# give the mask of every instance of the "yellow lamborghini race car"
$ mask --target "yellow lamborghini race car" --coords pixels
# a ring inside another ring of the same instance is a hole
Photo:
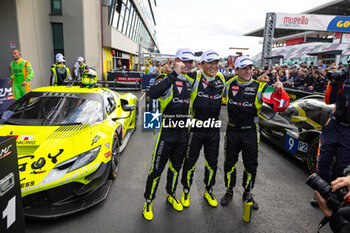
[[[54,87],[44,87],[33,90],[15,102],[2,114],[0,122],[0,136],[12,136],[16,138],[19,174],[25,213],[27,217],[46,218],[53,218],[73,213],[87,208],[105,199],[113,179],[116,178],[119,162],[119,157],[136,125],[138,114],[138,102],[137,97],[129,93],[122,95],[108,89],[99,87],[88,88],[61,86]]]

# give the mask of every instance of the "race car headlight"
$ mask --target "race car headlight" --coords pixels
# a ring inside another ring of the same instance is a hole
[[[62,178],[68,173],[72,171],[76,170],[92,162],[97,156],[100,150],[100,146],[88,151],[83,153],[79,155],[65,161],[55,166],[55,168],[50,171],[40,184],[35,187],[38,187],[51,183],[61,179]]]
[[[71,172],[80,168],[92,162],[97,156],[100,150],[100,147],[102,146],[100,146],[81,154],[74,158],[77,158],[74,163],[70,168],[68,171],[69,172]]]
[[[90,163],[95,159],[99,152],[101,146],[100,146],[88,151],[83,153],[65,161],[55,166],[55,169],[60,170],[65,170],[67,173],[73,171]]]

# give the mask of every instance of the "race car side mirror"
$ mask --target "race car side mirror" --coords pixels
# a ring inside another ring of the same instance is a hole
[[[133,111],[135,109],[135,105],[130,105],[126,104],[128,105],[122,105],[123,112],[124,111]]]
[[[271,108],[268,104],[264,103],[263,102],[261,110],[258,115],[265,120],[271,120],[276,116],[277,112],[273,111],[272,106]]]

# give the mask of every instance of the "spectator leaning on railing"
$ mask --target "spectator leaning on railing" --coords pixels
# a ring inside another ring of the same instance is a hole
[[[340,62],[338,68],[334,63],[328,67],[324,68],[321,68],[326,66],[322,61],[320,66],[316,66],[312,63],[308,66],[306,62],[301,62],[300,65],[295,64],[290,68],[285,64],[279,66],[277,65],[268,67],[268,64],[261,68],[257,68],[253,71],[252,76],[255,79],[267,70],[269,70],[268,75],[270,79],[269,84],[272,84],[278,81],[282,82],[287,88],[291,88],[302,89],[308,92],[325,92],[328,81],[327,72],[332,71],[336,71],[344,67]]]
[[[309,86],[309,90],[317,92],[324,92],[326,89],[327,82],[325,78],[321,75],[319,71],[314,71],[313,73],[314,81],[312,85],[313,86]]]
[[[338,65],[338,70],[340,70],[344,68],[343,63],[341,61]]]
[[[320,60],[318,66],[319,68],[324,69],[326,68],[326,65],[322,62],[324,61]]]
[[[298,71],[298,79],[294,81],[293,85],[295,86],[293,87],[299,87],[304,86],[306,77],[307,69],[303,68],[299,68]]]
[[[288,82],[289,80],[289,85],[293,85],[293,83],[297,81],[299,79],[299,75],[298,72],[299,66],[295,64],[294,66],[293,64],[293,66],[290,73],[289,79]]]

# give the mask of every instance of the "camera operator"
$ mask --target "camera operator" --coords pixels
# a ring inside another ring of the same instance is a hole
[[[340,233],[349,233],[350,231],[350,207],[343,207],[341,208],[337,211],[333,211],[328,207],[326,203],[327,203],[326,199],[323,198],[319,192],[315,190],[315,193],[321,210],[325,216],[327,221],[328,221],[333,232]],[[346,177],[337,178],[337,179],[332,182],[331,181],[332,192],[336,192],[339,188],[346,187],[349,191],[350,189],[350,176],[346,176]],[[350,192],[346,192],[348,193],[344,196],[344,200],[350,197]]]
[[[344,170],[350,163],[350,142],[349,138],[350,134],[350,80],[348,71],[344,71],[328,73],[329,81],[325,95],[325,104],[331,104],[335,103],[336,105],[326,125],[322,127],[322,132],[320,136],[320,145],[316,173],[324,180],[330,184],[332,175],[336,177],[342,176]],[[336,156],[335,172],[332,169],[335,154]],[[310,202],[313,205],[317,204],[314,199]]]

